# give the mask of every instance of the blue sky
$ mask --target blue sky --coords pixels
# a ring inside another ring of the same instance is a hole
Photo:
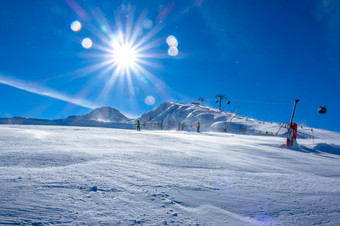
[[[214,101],[215,94],[225,94],[232,103],[222,103],[222,109],[233,112],[239,107],[238,114],[262,120],[282,122],[289,119],[295,99],[301,99],[296,108],[295,120],[298,124],[340,131],[340,91],[340,2],[335,0],[294,1],[280,0],[243,0],[233,1],[223,0],[140,1],[48,0],[44,1],[2,0],[0,4],[0,107],[0,118],[17,116],[43,118],[59,118],[87,113],[94,107],[111,106],[130,116],[139,115],[166,101],[174,101],[187,103],[196,102],[199,97],[208,98],[207,106],[219,107]],[[135,63],[122,67],[113,50],[113,40],[129,43],[136,49]],[[165,40],[171,35],[177,38],[178,53],[175,57],[168,54],[169,46]],[[83,38],[90,38],[94,44],[88,50],[82,46]],[[73,21],[79,21],[83,27],[76,32],[69,27]],[[326,105],[329,111],[323,115],[317,113],[319,105]]]

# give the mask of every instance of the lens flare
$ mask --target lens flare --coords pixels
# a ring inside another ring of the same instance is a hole
[[[75,32],[77,32],[81,30],[82,26],[80,22],[78,21],[73,21],[71,24],[71,29]]]
[[[166,41],[170,48],[171,47],[176,47],[178,46],[178,42],[175,36],[171,35],[166,39]]]
[[[155,98],[152,96],[147,96],[144,101],[147,105],[151,105],[155,104]]]
[[[86,49],[88,49],[92,47],[93,43],[91,39],[90,38],[86,38],[82,40],[82,46]]]
[[[177,56],[178,55],[178,51],[177,47],[173,46],[169,48],[168,51],[168,55],[173,56]]]
[[[144,83],[148,83],[148,82],[147,78],[143,77],[141,77],[141,79]]]
[[[149,19],[145,19],[143,22],[143,27],[147,29],[150,29],[152,26],[152,21]]]
[[[216,184],[218,187],[226,189],[229,188],[233,188],[234,186],[233,182],[227,177],[225,176],[222,178],[218,178]]]
[[[101,31],[106,32],[108,31],[107,27],[105,25],[101,25],[100,27]]]

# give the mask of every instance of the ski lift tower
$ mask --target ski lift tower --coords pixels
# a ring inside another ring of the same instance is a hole
[[[297,100],[294,100],[294,105],[290,120],[289,125],[290,126],[292,126],[294,115],[295,113],[296,105],[299,101],[299,99],[295,99]]]
[[[221,110],[221,107],[222,99],[226,99],[227,100],[227,97],[226,96],[221,94],[217,94],[215,97],[215,102],[218,103],[219,101],[219,110]],[[230,104],[230,101],[227,101],[227,105],[228,104]]]
[[[296,143],[297,135],[297,124],[295,123],[293,123],[294,114],[295,114],[296,105],[299,101],[299,99],[295,99],[297,100],[294,100],[294,105],[292,113],[289,124],[288,124],[287,141],[287,146],[289,147],[293,145],[294,143],[294,139]]]
[[[208,101],[207,100],[206,98],[198,98],[198,101],[201,101],[201,105],[203,106],[203,103]]]

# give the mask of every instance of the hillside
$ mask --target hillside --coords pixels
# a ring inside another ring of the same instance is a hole
[[[282,135],[287,131],[279,123],[265,122],[259,121],[251,118],[247,118],[230,112],[221,111],[215,108],[197,105],[184,104],[172,102],[167,102],[162,104],[150,111],[143,114],[139,119],[147,128],[166,129],[178,129],[180,123],[185,123],[185,130],[190,131],[196,130],[197,121],[201,123],[201,131],[208,131],[248,134]]]

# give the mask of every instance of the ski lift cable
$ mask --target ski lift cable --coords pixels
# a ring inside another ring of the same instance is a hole
[[[260,101],[246,100],[242,100],[236,99],[232,101],[235,102],[248,103],[263,104],[276,104],[274,105],[281,104],[288,104],[290,103],[276,102],[268,102]]]
[[[232,101],[232,102],[249,103],[260,104],[277,105],[288,105],[292,103],[288,102],[268,102],[262,101],[244,100],[235,99],[230,101]],[[330,107],[340,107],[340,103],[336,104],[320,104],[309,102],[303,102],[298,105],[309,106],[313,106]]]
[[[322,103],[322,104],[318,101],[317,103],[313,102],[315,103],[311,102],[303,102],[300,104],[299,105],[308,106],[312,106],[316,107],[314,106],[325,107],[332,107],[332,108],[336,107],[340,107],[340,103]]]

